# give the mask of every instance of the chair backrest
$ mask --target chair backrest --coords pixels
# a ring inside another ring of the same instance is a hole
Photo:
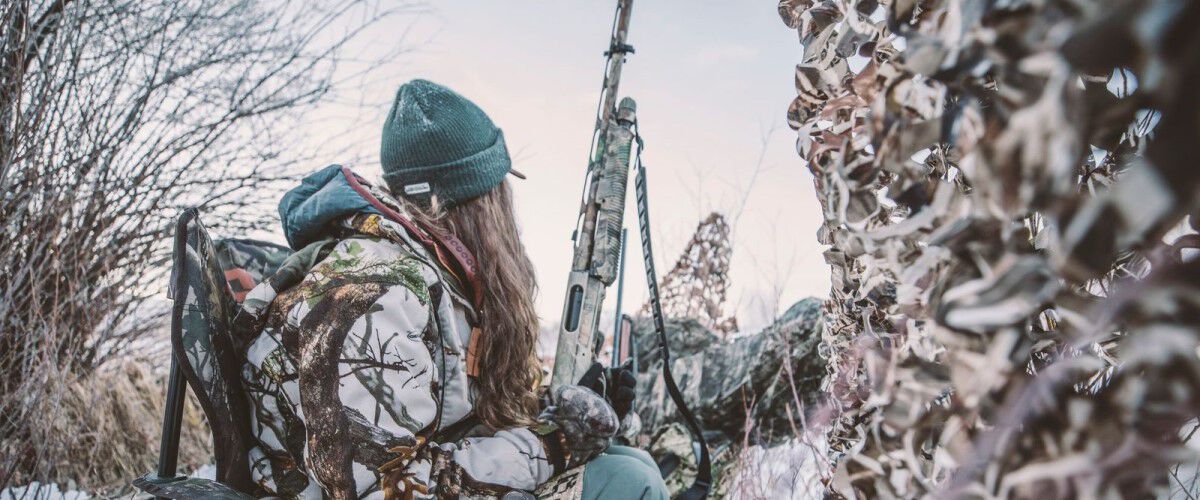
[[[196,395],[211,427],[218,482],[248,493],[255,488],[250,476],[248,452],[252,444],[249,409],[241,383],[243,340],[233,336],[230,325],[237,308],[237,301],[265,276],[269,276],[290,253],[288,248],[273,244],[244,239],[213,241],[199,219],[198,213],[193,209],[185,212],[180,218],[186,218],[186,250],[174,264],[172,283],[172,297],[176,303],[175,314],[179,315],[178,328],[172,330],[172,349],[184,376]]]

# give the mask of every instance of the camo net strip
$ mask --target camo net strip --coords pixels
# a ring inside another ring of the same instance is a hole
[[[730,242],[730,227],[721,213],[713,212],[699,223],[693,235],[673,267],[662,279],[662,305],[665,316],[671,318],[695,318],[704,326],[724,337],[738,330],[736,318],[724,312],[729,284],[729,269],[732,250]],[[649,314],[651,305],[648,301],[642,308],[642,314]]]
[[[1182,442],[1200,408],[1200,262],[1197,258],[1200,188],[1200,30],[1200,2],[1181,0],[1134,1],[782,0],[777,7],[786,25],[797,30],[803,51],[795,76],[798,95],[788,111],[788,124],[798,132],[797,151],[812,172],[824,222],[818,233],[833,280],[824,333],[831,449],[838,461],[828,487],[843,497],[913,497],[931,494],[1037,497],[1147,497],[1177,480],[1170,465],[1196,457]]]

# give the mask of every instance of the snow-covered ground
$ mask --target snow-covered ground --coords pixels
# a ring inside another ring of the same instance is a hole
[[[28,485],[9,487],[0,492],[0,500],[91,500],[93,496],[86,492],[69,489],[65,491],[55,484],[44,484],[35,482]],[[200,467],[189,476],[206,479],[215,479],[216,472],[215,465],[209,464]]]
[[[728,490],[730,498],[811,499],[816,500],[824,497],[825,490],[821,483],[822,475],[828,473],[828,467],[825,435],[814,431],[805,439],[796,439],[768,449],[754,445],[742,453],[741,459],[743,463]]]

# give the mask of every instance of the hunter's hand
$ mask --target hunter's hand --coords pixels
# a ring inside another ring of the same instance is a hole
[[[581,378],[578,385],[585,387],[602,396],[611,404],[619,420],[623,420],[632,409],[636,394],[637,379],[633,372],[632,367],[627,364],[618,367],[605,369],[600,363],[595,362]]]
[[[553,404],[543,411],[538,419],[555,424],[562,433],[569,456],[566,467],[571,468],[587,462],[608,448],[611,437],[618,431],[619,421],[613,410],[605,400],[588,389],[578,386],[560,386],[551,395]]]

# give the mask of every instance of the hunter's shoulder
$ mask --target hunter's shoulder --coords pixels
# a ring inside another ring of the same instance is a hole
[[[413,311],[405,314],[417,314],[418,309],[423,312],[430,295],[429,286],[432,282],[425,265],[408,250],[401,245],[374,237],[357,235],[337,240],[324,258],[315,263],[299,284],[281,292],[271,303],[272,319],[269,324],[298,323],[313,310],[340,310],[352,303],[365,307],[377,302],[386,304],[386,309],[400,308]],[[393,296],[404,300],[382,299]],[[350,307],[357,310],[360,306]]]
[[[315,282],[328,282],[332,284],[364,283],[369,282],[387,285],[426,286],[436,279],[434,272],[429,266],[425,258],[409,246],[386,239],[369,235],[354,235],[339,240],[330,251],[328,255],[314,266],[304,281]]]

